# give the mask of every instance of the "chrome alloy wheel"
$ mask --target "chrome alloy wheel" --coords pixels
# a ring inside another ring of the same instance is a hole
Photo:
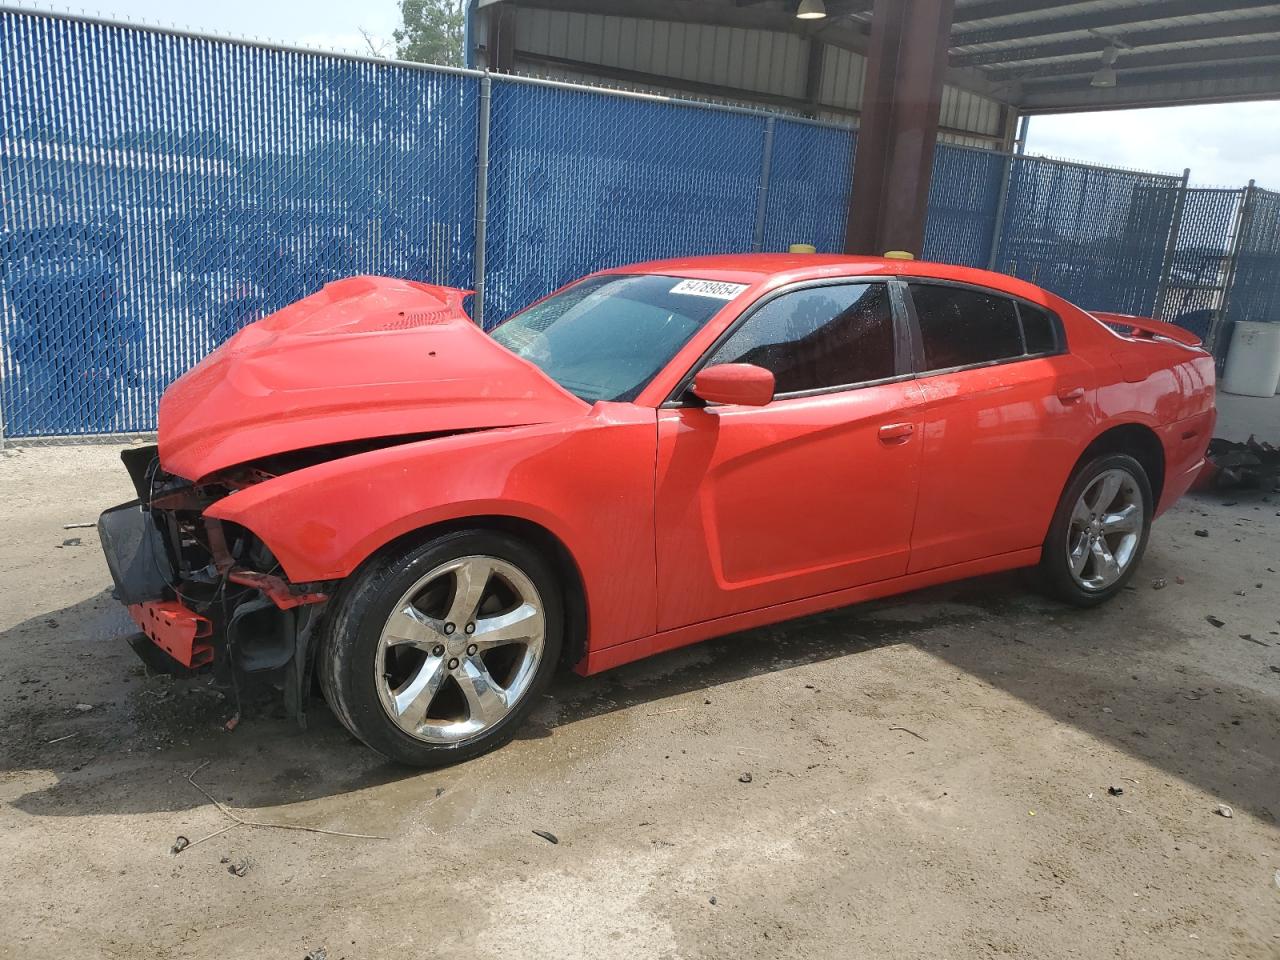
[[[530,687],[541,659],[546,634],[543,602],[531,579],[512,563],[490,556],[466,556],[438,566],[419,579],[398,601],[381,632],[375,661],[376,683],[384,710],[402,731],[419,740],[437,744],[457,744],[491,728],[508,714]]]
[[[1142,536],[1145,519],[1144,498],[1135,478],[1123,469],[1110,469],[1101,473],[1085,488],[1072,512],[1066,541],[1070,570],[1077,583],[1086,590],[1103,590],[1116,583],[1134,560]]]

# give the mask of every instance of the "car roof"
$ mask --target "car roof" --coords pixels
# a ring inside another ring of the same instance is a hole
[[[873,276],[878,275],[931,278],[974,284],[1044,303],[1047,291],[1009,275],[969,267],[925,261],[853,255],[773,253],[747,253],[702,256],[656,260],[624,266],[601,272],[612,273],[647,273],[773,287],[787,283],[852,276]]]
[[[752,284],[776,275],[818,271],[825,274],[832,268],[843,268],[842,272],[850,274],[890,272],[888,268],[893,261],[877,258],[822,254],[758,253],[744,253],[663,259],[629,265],[610,272],[641,272]]]

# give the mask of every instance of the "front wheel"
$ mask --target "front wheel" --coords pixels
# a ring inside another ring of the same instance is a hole
[[[1129,582],[1146,548],[1154,501],[1146,472],[1137,460],[1126,454],[1106,454],[1087,463],[1074,474],[1063,493],[1043,548],[1040,570],[1049,589],[1063,600],[1083,607],[1094,606],[1111,598]]]
[[[320,675],[325,696],[338,718],[358,739],[389,758],[412,766],[437,766],[475,757],[510,740],[545,688],[559,658],[563,623],[559,589],[552,571],[540,555],[520,540],[493,531],[471,530],[450,533],[374,561],[358,572],[337,598],[322,639]]]

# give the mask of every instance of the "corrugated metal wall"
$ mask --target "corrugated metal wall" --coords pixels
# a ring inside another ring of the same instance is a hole
[[[804,95],[806,44],[800,36],[764,31],[699,24],[682,24],[614,16],[518,7],[516,11],[515,45],[519,61],[521,52],[545,55],[680,80],[800,98]],[[538,66],[525,59],[520,72],[530,72]]]
[[[705,87],[719,88],[714,98],[743,103],[757,102],[752,93],[804,101],[809,42],[798,34],[707,24],[677,23],[612,15],[514,7],[516,71],[526,75],[669,94],[713,96]],[[865,81],[866,58],[857,53],[828,44],[824,50],[816,113],[824,120],[853,123],[860,109]],[[944,87],[940,114],[941,141],[989,148],[1001,133],[1001,104],[954,87]],[[624,76],[618,72],[669,78],[670,82],[647,82],[642,78]],[[601,71],[593,71],[588,65],[600,65]],[[696,87],[681,87],[681,80]]]

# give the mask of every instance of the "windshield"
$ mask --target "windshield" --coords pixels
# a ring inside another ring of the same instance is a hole
[[[591,403],[599,400],[632,401],[700,327],[744,289],[746,285],[654,275],[606,275],[585,279],[519,312],[492,331],[494,339],[515,354],[531,362],[568,391]]]

